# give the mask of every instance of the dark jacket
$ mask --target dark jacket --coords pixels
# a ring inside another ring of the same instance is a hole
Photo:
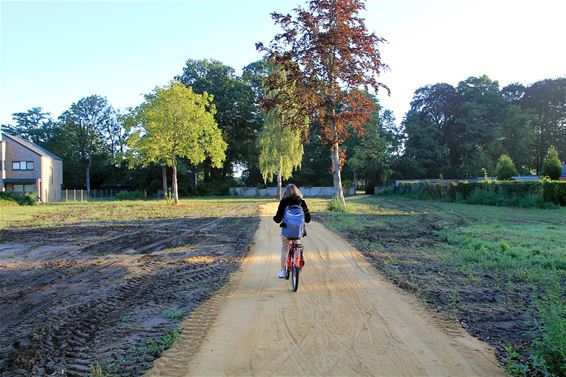
[[[309,210],[305,201],[299,197],[295,196],[285,198],[280,201],[277,212],[273,219],[276,223],[280,223],[282,221],[286,207],[290,205],[300,205],[304,211],[305,221],[308,224],[311,220],[311,216]]]

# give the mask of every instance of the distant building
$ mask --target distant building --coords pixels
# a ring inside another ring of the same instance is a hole
[[[561,180],[566,180],[566,163],[565,161],[562,165],[562,173],[560,179]]]
[[[38,198],[44,203],[57,201],[61,201],[61,190],[63,182],[63,174],[62,159],[56,155],[33,143],[19,137],[0,132],[0,191],[12,192],[24,194],[33,192],[37,194]]]

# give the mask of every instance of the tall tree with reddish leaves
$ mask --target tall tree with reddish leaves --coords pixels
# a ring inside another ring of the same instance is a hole
[[[360,135],[364,133],[363,125],[370,120],[375,109],[374,105],[362,92],[381,87],[386,88],[376,80],[383,67],[377,44],[385,40],[369,32],[360,13],[366,8],[362,0],[311,0],[306,7],[298,7],[293,10],[293,15],[273,13],[272,17],[275,23],[281,27],[282,33],[275,36],[268,46],[261,43],[256,44],[257,50],[265,52],[274,65],[281,66],[288,76],[283,85],[294,85],[300,98],[289,99],[283,95],[263,100],[263,105],[268,110],[275,108],[284,109],[291,107],[288,112],[295,114],[296,120],[290,124],[297,129],[305,126],[304,118],[309,115],[312,125],[320,126],[320,133],[324,143],[330,150],[335,195],[344,203],[344,199],[340,172],[345,160],[345,154],[340,146],[353,130]],[[267,79],[268,90],[278,93],[285,93],[285,89],[278,86],[283,84],[273,75]],[[296,108],[297,103],[302,104],[299,112]]]

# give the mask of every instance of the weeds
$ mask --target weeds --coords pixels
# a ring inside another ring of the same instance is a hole
[[[89,366],[90,373],[91,373],[93,377],[109,377],[110,375],[111,374],[107,373],[98,360],[94,363]]]
[[[180,337],[182,330],[180,327],[174,329],[169,331],[156,340],[152,340],[146,341],[145,346],[134,346],[133,352],[135,355],[140,356],[147,354],[156,357],[160,356],[164,351],[168,349],[178,341]]]
[[[167,319],[174,320],[180,319],[183,317],[183,313],[177,309],[172,309],[168,310],[163,313],[163,317]]]
[[[138,190],[134,190],[136,191],[121,191],[116,194],[116,199],[119,200],[140,200],[145,198],[145,195],[144,191]]]
[[[346,204],[342,203],[339,198],[339,197],[336,196],[334,197],[328,201],[327,208],[329,211],[342,213],[346,213],[347,209]]]
[[[506,370],[510,375],[520,377],[527,376],[529,369],[527,365],[522,362],[522,358],[520,353],[515,350],[511,345],[508,345],[504,348],[507,354],[503,361],[505,366]]]
[[[552,278],[546,289],[545,295],[535,300],[536,313],[534,318],[535,328],[533,335],[534,339],[529,350],[529,357],[533,374],[551,375],[554,374],[563,376],[566,375],[566,302],[564,292],[557,278]]]
[[[420,201],[395,196],[386,198],[365,196],[348,199],[349,211],[338,217],[328,209],[333,206],[326,201],[311,201],[314,215],[322,219],[326,225],[342,234],[373,260],[378,260],[378,268],[401,286],[412,289],[425,300],[465,318],[486,312],[501,313],[494,316],[492,326],[489,319],[477,328],[472,321],[469,329],[475,335],[486,335],[504,358],[507,371],[513,375],[566,376],[566,297],[563,286],[566,279],[566,208],[559,208],[554,211],[503,207],[472,206],[456,203]],[[498,321],[511,321],[510,329],[498,328]],[[503,349],[494,339],[513,345]],[[440,288],[447,294],[441,298],[438,294]],[[530,292],[537,292],[537,296],[530,297]]]

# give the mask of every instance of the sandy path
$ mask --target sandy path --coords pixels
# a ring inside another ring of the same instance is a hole
[[[260,227],[255,237],[255,245],[242,267],[242,271],[234,277],[221,303],[214,305],[220,312],[197,353],[180,345],[169,350],[147,374],[164,376],[283,375],[323,375],[350,376],[355,375],[398,376],[487,376],[504,375],[490,348],[453,325],[446,325],[435,319],[413,298],[387,282],[346,242],[316,222],[308,225],[309,236],[304,240],[306,265],[301,276],[301,284],[297,293],[290,292],[290,281],[276,279],[275,274],[279,266],[279,228],[270,220],[276,205],[266,205],[264,209]],[[190,327],[190,317],[184,324]]]

